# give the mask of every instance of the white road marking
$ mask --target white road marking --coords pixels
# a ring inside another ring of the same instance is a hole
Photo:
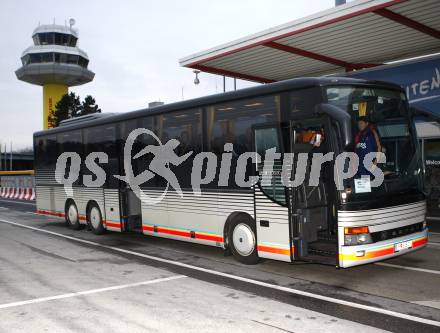
[[[10,200],[0,199],[0,202],[15,203],[29,205],[35,206],[35,202],[30,202],[18,201]]]
[[[429,234],[434,235],[440,235],[440,233],[436,232],[433,232],[429,231]]]
[[[429,245],[436,246],[440,246],[440,242],[428,242],[427,244]]]
[[[181,279],[187,276],[181,275],[177,275],[169,277],[166,278],[162,278],[146,281],[128,284],[114,286],[84,291],[69,293],[58,295],[46,297],[37,298],[28,300],[9,303],[4,304],[0,304],[0,309],[3,309],[20,306],[44,302],[56,300],[81,296],[88,295],[110,291],[136,287],[164,282],[174,280]]]
[[[101,248],[148,259],[151,260],[211,274],[268,288],[293,294],[342,305],[363,310],[369,311],[407,320],[421,323],[438,327],[440,327],[440,321],[433,320],[406,314],[394,311],[344,300],[340,299],[282,286],[230,274],[179,262],[149,255],[112,246],[104,245],[99,243],[78,238],[22,224],[6,220],[0,219],[0,222],[40,232],[86,244]]]
[[[421,268],[408,266],[399,265],[386,263],[380,262],[376,263],[375,264],[375,265],[389,267],[403,269],[407,270],[416,271],[433,274],[439,274],[440,276],[440,271]]]
[[[9,208],[5,207],[0,207],[0,210],[9,210]]]

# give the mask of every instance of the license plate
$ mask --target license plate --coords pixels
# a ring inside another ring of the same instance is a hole
[[[405,249],[408,249],[412,247],[412,241],[406,241],[404,242],[403,242],[395,244],[395,251],[398,252]]]

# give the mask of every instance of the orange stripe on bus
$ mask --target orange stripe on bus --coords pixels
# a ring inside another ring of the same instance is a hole
[[[286,249],[274,247],[263,245],[257,245],[257,249],[258,251],[271,253],[283,255],[289,255],[290,257],[291,251],[290,249]]]
[[[119,222],[115,222],[111,221],[113,222],[107,221],[103,221],[103,224],[108,227],[117,228],[121,228],[121,223]]]
[[[42,210],[37,210],[37,214],[41,215],[45,215],[59,217],[65,217],[65,214],[63,213],[50,211]],[[121,228],[122,224],[119,222],[113,221],[109,221],[103,220],[103,225],[115,228]],[[79,218],[81,221],[85,221],[87,220],[87,216],[83,215],[80,215]]]
[[[220,236],[212,235],[201,234],[196,232],[196,239],[208,240],[211,241],[220,242],[224,242],[224,238]]]
[[[366,252],[367,253],[363,256],[358,256],[354,253],[345,254],[341,253],[339,255],[339,259],[342,260],[348,260],[353,261],[358,260],[362,260],[375,258],[387,255],[394,254],[394,245],[392,245],[392,246],[378,250]]]
[[[374,251],[366,252],[367,253],[363,256],[359,256],[359,257],[354,254],[340,254],[339,257],[340,260],[352,260],[350,261],[369,259],[375,258],[388,255],[393,254],[395,253],[394,246],[394,244],[386,248]],[[423,245],[427,243],[428,239],[427,235],[412,241],[412,248],[415,248]]]
[[[37,214],[44,215],[54,216],[57,217],[64,217],[65,215],[64,213],[48,211],[44,210],[37,210]]]
[[[144,231],[160,233],[168,234],[182,237],[191,238],[191,232],[187,230],[183,230],[179,229],[159,227],[154,228],[154,226],[147,225],[143,225],[142,228]],[[224,242],[224,238],[218,235],[214,235],[203,233],[195,232],[194,234],[194,238],[198,239],[211,241],[216,242]]]
[[[154,232],[154,228],[151,226],[143,225],[142,228],[145,232],[146,231]]]
[[[428,238],[429,237],[425,236],[424,237],[414,240],[412,244],[413,246],[413,248],[421,246],[427,243],[428,242]]]

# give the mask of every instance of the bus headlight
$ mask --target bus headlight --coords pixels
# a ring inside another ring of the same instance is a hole
[[[344,228],[344,245],[352,246],[353,245],[360,245],[372,243],[372,238],[370,233],[368,227],[354,227],[350,228]]]
[[[353,245],[360,245],[372,243],[372,239],[370,234],[359,234],[355,235],[345,235],[344,238],[344,245],[352,246]]]

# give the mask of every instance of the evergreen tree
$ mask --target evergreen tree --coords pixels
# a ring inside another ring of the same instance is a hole
[[[49,116],[49,123],[51,127],[58,127],[61,121],[72,118],[94,113],[100,113],[101,110],[93,97],[88,95],[81,104],[80,97],[73,92],[69,94],[65,94],[58,103],[56,103],[54,112]]]
[[[102,111],[96,103],[95,99],[90,95],[87,95],[81,105],[81,115],[86,115],[95,113],[99,113]]]

